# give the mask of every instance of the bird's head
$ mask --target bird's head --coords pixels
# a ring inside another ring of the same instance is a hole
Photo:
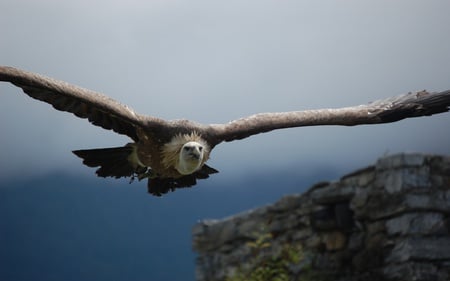
[[[191,174],[196,171],[200,168],[204,158],[204,153],[205,147],[201,143],[193,141],[189,141],[183,145],[180,151],[178,167],[176,168],[180,174],[186,175]]]

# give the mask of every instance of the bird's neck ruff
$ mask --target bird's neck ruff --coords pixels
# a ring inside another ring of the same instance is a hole
[[[170,142],[163,145],[162,152],[162,162],[163,166],[167,169],[174,168],[179,170],[180,164],[180,158],[181,150],[184,145],[189,142],[195,142],[199,143],[203,146],[204,152],[202,161],[199,168],[208,160],[210,152],[210,147],[205,140],[202,139],[200,135],[196,132],[193,132],[189,134],[179,134],[173,137]]]

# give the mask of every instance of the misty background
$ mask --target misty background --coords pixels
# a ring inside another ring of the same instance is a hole
[[[50,1],[0,0],[0,63],[39,73],[103,93],[131,107],[138,112],[168,119],[186,118],[203,123],[223,123],[259,112],[272,112],[350,106],[418,90],[439,91],[450,89],[449,69],[450,61],[450,2],[446,1],[230,1]],[[148,196],[144,182],[129,185],[128,181],[96,178],[94,169],[83,166],[71,150],[124,145],[129,139],[94,126],[70,114],[56,111],[49,105],[32,99],[10,84],[0,83],[0,280],[194,280],[194,254],[190,249],[190,229],[196,221],[207,218],[218,218],[274,201],[284,194],[302,191],[317,181],[334,179],[355,169],[372,164],[382,155],[406,152],[450,154],[450,113],[404,120],[393,124],[350,127],[329,126],[280,130],[217,146],[208,163],[221,172],[191,189],[181,190],[161,198]]]

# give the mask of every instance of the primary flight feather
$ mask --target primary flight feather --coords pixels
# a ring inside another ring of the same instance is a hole
[[[178,188],[194,186],[198,179],[205,179],[217,171],[206,164],[212,149],[219,143],[242,139],[257,134],[283,128],[325,125],[341,125],[348,126],[394,122],[405,118],[426,116],[449,111],[450,103],[450,90],[434,93],[423,91],[377,101],[364,105],[334,109],[327,109],[257,114],[222,124],[212,124],[206,125],[187,120],[177,120],[169,121],[150,116],[138,114],[130,108],[104,95],[37,74],[6,66],[0,66],[0,81],[9,82],[23,89],[26,94],[33,98],[49,103],[56,109],[72,113],[81,118],[87,118],[92,124],[130,137],[134,141],[121,147],[72,151],[83,159],[84,164],[90,167],[99,167],[96,171],[97,175],[103,177],[128,177],[148,180],[148,192],[158,196]]]

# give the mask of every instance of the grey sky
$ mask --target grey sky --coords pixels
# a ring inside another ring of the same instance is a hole
[[[13,66],[40,73],[107,94],[139,112],[169,119],[187,118],[206,123],[220,123],[259,112],[296,110],[355,105],[390,96],[423,89],[438,91],[450,89],[450,1],[443,1],[133,1],[64,1],[0,0],[0,64]],[[281,169],[289,165],[334,165],[349,170],[371,163],[382,154],[409,151],[450,154],[450,113],[427,118],[412,119],[393,124],[350,128],[338,127],[303,128],[278,131],[218,146],[213,152],[210,164],[222,172],[218,177],[238,176],[248,169]],[[124,145],[129,139],[90,125],[87,121],[56,111],[46,104],[32,100],[15,87],[1,82],[0,87],[0,179],[21,174],[41,174],[57,169],[69,169],[92,175],[95,171],[82,166],[79,160],[69,152],[74,149]]]

